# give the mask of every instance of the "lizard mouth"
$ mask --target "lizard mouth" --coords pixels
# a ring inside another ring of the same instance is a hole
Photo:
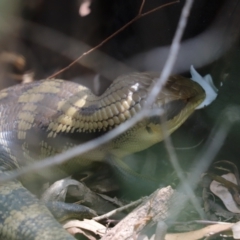
[[[170,101],[162,105],[163,113],[161,117],[159,116],[153,116],[150,118],[150,122],[157,124],[162,124],[160,123],[165,122],[169,133],[171,133],[181,126],[186,120],[194,111],[196,107],[200,105],[204,99],[204,94],[198,94],[200,95],[196,95],[191,98],[187,99],[179,99]]]
[[[169,133],[170,134],[180,127],[193,112],[197,109],[202,107],[202,103],[206,101],[208,93],[204,87],[198,82],[194,81],[190,79],[179,76],[172,76],[167,83],[165,87],[158,97],[157,105],[162,107],[163,111],[162,119],[158,116],[152,117],[150,121],[156,124],[161,124],[161,121],[164,121]],[[202,77],[203,81],[206,80]]]
[[[191,65],[190,72],[192,76],[192,81],[189,81],[183,78],[182,79],[182,84],[185,88],[178,88],[180,89],[179,93],[180,97],[176,100],[174,99],[166,104],[163,108],[165,112],[164,115],[167,117],[165,117],[170,134],[179,127],[180,127],[183,122],[195,111],[193,110],[204,108],[210,104],[216,99],[218,90],[215,86],[211,77],[209,74],[203,77],[195,70]]]
[[[166,109],[164,114],[166,115],[166,120],[167,126],[169,133],[171,133],[181,126],[194,111],[196,108],[196,107],[200,105],[204,100],[203,96],[196,96],[192,98],[191,98],[186,101],[182,100],[175,100],[165,105],[168,106],[163,109]]]

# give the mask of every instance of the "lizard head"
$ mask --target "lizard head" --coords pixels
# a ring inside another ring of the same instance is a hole
[[[116,139],[117,145],[121,146],[122,155],[126,155],[132,152],[136,152],[145,149],[158,142],[162,141],[165,137],[173,132],[180,127],[195,110],[204,106],[204,102],[210,104],[210,101],[206,100],[208,97],[208,93],[205,87],[201,85],[201,81],[205,81],[203,85],[209,82],[208,80],[210,75],[201,79],[198,73],[198,81],[180,76],[170,76],[166,83],[161,90],[155,100],[155,101],[150,107],[153,111],[153,115],[147,117],[130,129]],[[128,81],[129,90],[131,90],[126,99],[132,100],[132,107],[130,106],[128,111],[137,112],[141,110],[146,102],[148,94],[159,76],[159,73],[135,73],[124,77],[121,82],[122,85],[127,85],[123,80]],[[154,114],[154,110],[162,110],[162,114]],[[191,77],[195,78],[196,74]],[[215,96],[212,101],[217,97]],[[119,142],[123,141],[120,145]]]

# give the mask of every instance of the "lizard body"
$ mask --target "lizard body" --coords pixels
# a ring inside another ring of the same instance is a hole
[[[110,130],[131,118],[143,108],[150,90],[158,75],[154,73],[134,73],[118,77],[101,96],[96,96],[87,88],[78,84],[57,79],[52,81],[45,80],[23,85],[19,85],[0,91],[0,170],[5,173],[9,170],[16,168],[21,168],[33,162],[66,150],[72,147],[100,136]],[[72,239],[53,218],[46,208],[17,180],[14,180],[0,184],[0,237],[7,239]],[[54,173],[60,176],[62,172],[69,174],[76,170],[80,170],[96,161],[104,161],[107,154],[117,158],[121,158],[132,153],[143,150],[154,144],[163,140],[161,122],[159,116],[151,116],[140,121],[136,125],[107,143],[83,155],[77,157],[60,166],[54,167]],[[195,109],[205,99],[205,92],[201,86],[189,79],[179,76],[171,76],[157,97],[151,109],[163,109],[167,120],[165,125],[170,135],[175,130],[192,114]],[[42,177],[47,177],[53,173],[53,168],[36,173]]]

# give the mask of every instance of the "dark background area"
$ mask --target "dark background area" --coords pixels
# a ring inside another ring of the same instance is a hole
[[[74,52],[72,59],[62,57],[68,53],[71,55],[73,51],[72,41],[78,41],[79,45],[82,43],[88,44],[89,48],[97,45],[136,16],[140,7],[141,1],[106,1],[92,0],[90,3],[90,13],[84,17],[79,16],[79,9],[83,1],[75,0],[70,1],[58,0],[47,1],[43,0],[36,1],[23,1],[18,11],[21,22],[18,32],[12,32],[8,35],[2,37],[2,49],[13,50],[22,55],[27,59],[27,64],[26,69],[34,69],[36,79],[44,78],[70,63],[75,57],[79,56],[83,53],[80,45]],[[140,19],[132,24],[123,31],[103,45],[99,50],[122,62],[127,62],[128,59],[138,54],[159,46],[169,46],[174,35],[184,1],[166,7]],[[208,28],[217,17],[221,8],[226,1],[222,0],[218,1],[204,1],[196,0],[193,6],[183,40],[185,40],[196,36]],[[86,69],[79,64],[60,76],[68,79],[85,74],[86,70],[91,71],[91,66]],[[146,2],[142,12],[147,11],[169,2],[165,0],[151,0]],[[41,27],[45,27],[53,33],[59,33],[69,38],[63,39],[59,39],[59,34],[53,39],[50,35],[48,38]],[[58,47],[57,51],[45,46],[47,42]],[[100,59],[92,59],[92,61]],[[92,65],[97,64],[92,62]],[[100,72],[93,72],[97,74]]]

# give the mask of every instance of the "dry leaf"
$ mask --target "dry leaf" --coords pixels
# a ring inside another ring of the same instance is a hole
[[[74,236],[77,234],[81,234],[83,235],[90,240],[96,240],[99,239],[94,236],[93,235],[93,234],[85,230],[81,230],[80,228],[75,227],[71,227],[67,229],[68,233]]]
[[[235,223],[232,227],[233,237],[235,239],[240,239],[240,222]]]
[[[240,209],[239,207],[234,200],[231,193],[230,194],[229,190],[220,183],[214,180],[210,185],[210,190],[217,196],[222,200],[226,208],[230,211],[234,213],[240,213]],[[235,184],[237,184],[237,181],[235,176],[233,173],[230,173],[226,174],[221,176],[221,177]]]
[[[166,234],[165,239],[166,240],[195,240],[202,239],[202,238],[216,234],[218,234],[221,232],[225,231],[230,230],[233,225],[236,225],[233,223],[221,223],[217,224],[211,225],[201,229],[194,231],[184,233],[170,234]]]
[[[106,233],[106,227],[103,225],[93,220],[84,219],[83,221],[75,220],[71,220],[66,222],[63,226],[65,229],[74,228],[79,228],[85,231],[85,230],[93,233],[97,235],[102,236]]]

